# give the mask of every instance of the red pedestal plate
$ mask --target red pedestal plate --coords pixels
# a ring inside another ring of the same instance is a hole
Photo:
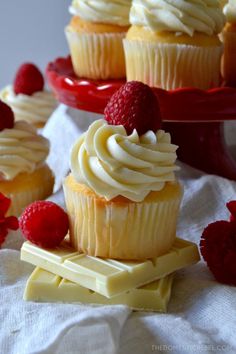
[[[192,166],[210,174],[214,174],[234,180],[236,180],[236,161],[230,156],[224,137],[224,123],[220,122],[183,123],[164,123],[164,129],[170,132],[173,139],[172,139],[175,144],[179,145],[178,154],[178,158],[182,161]]]
[[[163,126],[165,130],[170,132],[172,137],[173,142],[179,145],[178,154],[179,159],[194,167],[198,168],[208,173],[215,174],[231,179],[236,179],[236,163],[229,154],[224,137],[223,127],[226,120],[236,120],[236,88],[222,87],[206,91],[192,88],[186,88],[169,91],[153,88],[158,98],[163,118]],[[74,73],[70,57],[65,58],[58,58],[53,62],[48,64],[46,71],[48,81],[58,100],[63,103],[71,107],[91,112],[103,114],[104,109],[110,97],[126,80],[115,80],[95,81],[76,77]]]

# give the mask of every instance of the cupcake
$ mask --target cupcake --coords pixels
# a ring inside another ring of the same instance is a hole
[[[222,45],[218,37],[224,25],[224,16],[218,0],[209,0],[199,1],[189,0],[183,1],[179,0],[173,1],[169,0],[157,1],[133,0],[130,12],[130,20],[131,26],[124,41],[127,80],[139,80],[151,86],[160,87],[166,89],[173,89],[181,87],[196,87],[202,89],[207,89],[219,85],[220,81],[220,63],[222,51]]]
[[[54,182],[53,174],[45,162],[47,156],[49,151],[49,143],[47,139],[39,135],[34,127],[25,121],[18,121],[14,122],[14,118],[12,110],[4,103],[0,100],[0,192],[13,201],[8,211],[9,215],[20,215],[24,207],[35,200],[43,199],[52,194]]]
[[[222,75],[227,84],[235,86],[236,84],[236,27],[236,0],[230,0],[224,7],[223,11],[226,16],[226,24],[223,31],[223,37],[222,35],[224,46],[224,51],[222,63]]]
[[[44,80],[43,76],[39,70],[34,64],[26,63],[19,68],[16,74],[13,85],[6,86],[0,93],[0,99],[2,100],[10,106],[14,112],[16,121],[23,120],[33,125],[37,128],[42,128],[57,106],[57,102],[52,93],[44,88]]]
[[[120,88],[112,97],[105,110],[105,119],[98,120],[91,124],[87,132],[80,137],[72,149],[71,158],[71,174],[65,179],[64,186],[65,201],[70,222],[70,239],[72,246],[78,250],[93,256],[118,259],[131,259],[138,260],[152,258],[167,252],[173,244],[176,236],[176,227],[178,212],[182,195],[182,188],[175,178],[174,172],[178,169],[175,164],[177,147],[171,143],[169,134],[160,129],[160,113],[157,100],[151,89],[146,85],[139,82],[129,82]]]
[[[70,24],[66,27],[65,32],[69,46],[74,70],[78,77],[84,77],[92,79],[116,79],[125,77],[125,61],[122,41],[129,27],[129,12],[131,4],[131,0],[113,0],[108,2],[103,0],[96,1],[80,0],[73,0],[72,4],[69,9],[71,14],[73,15]]]

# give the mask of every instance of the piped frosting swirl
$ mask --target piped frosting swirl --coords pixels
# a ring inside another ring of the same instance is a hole
[[[94,22],[103,23],[107,23],[122,26],[129,26],[129,13],[131,4],[131,0],[114,0],[110,1],[106,0],[73,0],[69,10],[71,14],[79,17],[84,20]]]
[[[223,28],[225,22],[225,18],[223,14],[218,0],[157,0],[133,0],[130,15],[130,23],[134,25],[147,27],[153,31],[171,31],[175,32],[186,33],[191,36],[196,32],[203,33],[207,35],[219,34]]]
[[[47,139],[37,134],[36,128],[24,121],[17,121],[12,129],[5,129],[0,132],[0,179],[11,180],[15,178],[18,174],[26,172],[27,173],[31,173],[43,164],[49,152],[49,143]]]
[[[111,200],[117,196],[122,196],[136,202],[142,201],[151,191],[158,191],[164,188],[166,182],[171,182],[175,180],[174,172],[179,168],[175,165],[177,145],[171,144],[170,135],[162,130],[158,130],[156,134],[150,131],[139,137],[135,129],[131,135],[127,135],[125,128],[122,126],[108,125],[106,121],[102,119],[91,124],[87,132],[80,137],[73,147],[70,162],[72,174],[77,182],[84,184],[94,191],[98,195],[103,197],[107,200]]]
[[[0,93],[0,98],[7,104],[11,107],[15,115],[15,120],[24,120],[28,122],[37,126],[43,126],[47,121],[50,116],[57,106],[57,102],[52,93],[46,90],[39,91],[30,96],[23,94],[15,94],[12,86],[10,85],[3,89]]]

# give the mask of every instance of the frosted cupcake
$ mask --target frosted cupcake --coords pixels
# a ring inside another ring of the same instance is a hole
[[[28,204],[36,200],[45,198],[52,194],[54,182],[53,174],[45,162],[47,156],[49,151],[49,143],[47,139],[37,134],[36,129],[31,125],[24,121],[20,121],[14,122],[14,118],[11,110],[7,105],[0,101],[0,186],[0,192],[12,200],[11,206],[8,213],[18,216]]]
[[[176,180],[174,172],[177,168],[175,164],[177,146],[171,144],[170,135],[159,128],[158,117],[157,100],[152,92],[147,86],[140,83],[130,82],[121,88],[112,98],[105,111],[105,115],[110,124],[105,119],[98,120],[91,124],[87,132],[80,137],[72,149],[71,158],[71,173],[66,179],[64,185],[65,200],[70,222],[70,239],[73,247],[90,255],[107,258],[124,259],[145,259],[155,257],[168,251],[175,240],[177,217],[182,194],[182,188]],[[110,112],[114,109],[114,115]],[[144,120],[146,114],[146,123]]]
[[[134,0],[130,12],[130,22],[132,25],[128,32],[124,42],[126,65],[127,80],[139,80],[152,86],[168,89],[174,89],[180,87],[187,87],[191,86],[203,89],[207,89],[211,87],[218,86],[220,81],[220,63],[222,51],[222,45],[218,37],[224,25],[224,16],[218,0],[208,0],[200,1],[190,0],[186,1],[178,0],[174,1],[168,0],[155,1],[145,0]]]
[[[20,120],[24,120],[38,128],[42,128],[57,106],[57,102],[52,93],[44,88],[44,80],[43,76],[39,70],[34,64],[26,63],[19,68],[16,74],[13,85],[6,86],[0,93],[0,99],[2,100],[10,106],[14,112],[16,121]]]
[[[129,27],[129,12],[131,4],[131,0],[111,0],[113,1],[97,0],[93,1],[89,0],[74,0],[69,10],[73,16],[69,25],[67,26],[65,31],[69,46],[74,70],[78,77],[84,77],[94,79],[106,79],[121,78],[125,77],[125,64],[123,46],[122,41]]]
[[[227,21],[223,31],[224,53],[223,57],[222,66],[222,74],[224,79],[228,85],[236,85],[236,0],[229,0],[228,4],[225,5],[223,11],[226,16]]]

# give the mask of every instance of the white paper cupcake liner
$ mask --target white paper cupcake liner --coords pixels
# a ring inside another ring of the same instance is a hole
[[[125,36],[125,33],[80,33],[72,31],[68,26],[65,31],[70,50],[74,70],[77,76],[95,79],[121,78],[125,77],[125,63],[123,45],[122,41]]]
[[[67,210],[70,220],[70,240],[73,247],[90,255],[107,258],[126,259],[144,259],[156,257],[167,252],[172,246],[176,236],[176,227],[179,208],[182,194],[175,192],[175,196],[158,201],[150,201],[138,203],[132,202],[121,203],[117,202],[105,202],[102,199],[94,197],[89,194],[74,191],[67,182],[64,185],[65,198]]]
[[[11,215],[20,216],[26,206],[27,206],[34,201],[44,199],[51,195],[52,191],[52,188],[47,188],[47,186],[41,186],[32,190],[24,191],[7,196],[11,198],[12,202],[11,206],[8,212],[8,215]]]
[[[222,51],[222,46],[204,47],[180,44],[173,44],[155,43],[133,40],[123,39],[125,54],[127,81],[136,80],[144,82],[150,86],[163,88],[169,90],[181,87],[196,87],[202,89],[207,89],[218,86],[220,82],[220,63]]]
[[[231,83],[234,85],[236,82],[236,32],[224,31],[223,32],[222,37],[224,45],[224,52],[222,60],[222,75],[224,79],[227,83]]]
[[[54,181],[54,177],[51,170],[45,165],[38,169],[41,174],[41,181],[34,179],[38,178],[36,174],[37,170],[31,175],[30,173],[27,177],[21,177],[27,180],[23,179],[24,184],[22,183],[19,187],[15,188],[11,191],[7,190],[2,191],[4,195],[11,199],[11,204],[9,209],[6,215],[11,215],[20,216],[26,206],[33,202],[37,200],[42,200],[48,197],[52,194],[53,190]]]

